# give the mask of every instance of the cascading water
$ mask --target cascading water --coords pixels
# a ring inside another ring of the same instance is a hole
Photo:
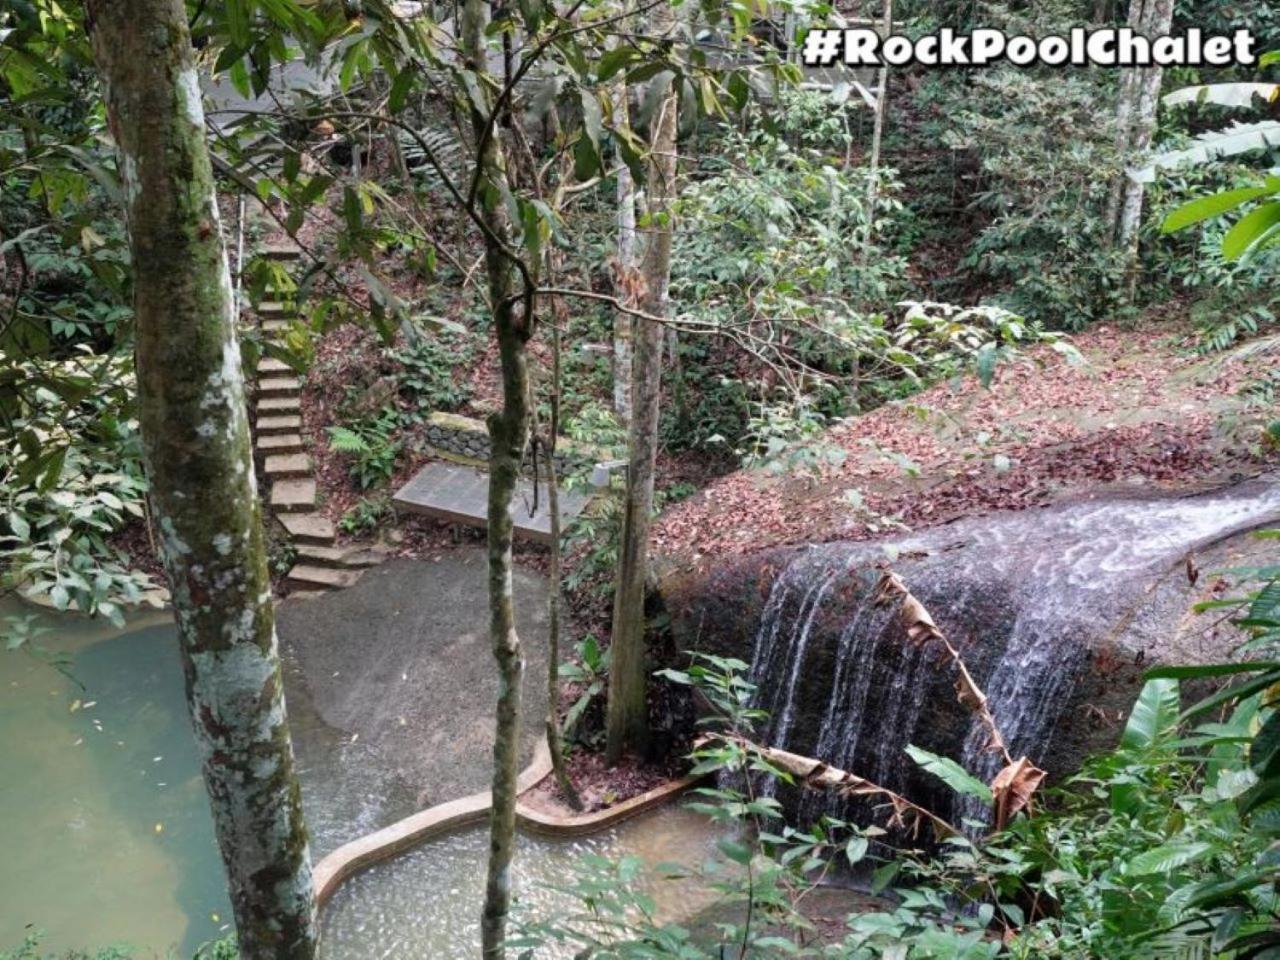
[[[1038,763],[1051,756],[1054,730],[1096,645],[1142,635],[1145,613],[1157,600],[1158,589],[1190,554],[1250,528],[1280,520],[1280,484],[1273,479],[1210,495],[1169,500],[1094,501],[965,521],[883,545],[836,543],[808,547],[796,554],[774,580],[757,629],[750,678],[757,688],[756,706],[770,714],[759,734],[765,743],[821,759],[919,799],[956,820],[985,818],[981,803],[956,801],[937,781],[919,771],[903,751],[911,743],[958,760],[969,771],[989,782],[1001,762],[988,748],[986,731],[956,703],[951,673],[936,660],[936,650],[911,644],[896,617],[896,605],[878,606],[870,600],[882,566],[889,562],[962,652],[973,675],[988,695],[990,708],[1013,756],[1027,755]],[[823,813],[845,818],[853,812],[842,800],[811,794],[798,799],[800,817],[808,821]]]

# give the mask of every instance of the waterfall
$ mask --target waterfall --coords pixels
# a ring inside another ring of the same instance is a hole
[[[1280,518],[1280,482],[1209,495],[1176,499],[1092,501],[959,522],[885,545],[838,543],[810,546],[796,553],[774,579],[755,632],[750,678],[757,688],[753,705],[769,714],[757,734],[765,743],[820,759],[913,797],[954,820],[984,820],[988,813],[974,800],[959,800],[913,764],[904,751],[910,743],[953,758],[978,777],[990,782],[1002,762],[988,750],[986,730],[956,703],[951,671],[938,659],[936,647],[911,644],[897,620],[896,605],[876,606],[870,598],[888,556],[904,558],[892,565],[966,659],[1014,758],[1025,754],[1038,764],[1051,754],[1054,732],[1096,645],[1123,637],[1157,639],[1169,624],[1151,615],[1163,603],[1179,615],[1186,610],[1186,577],[1180,571],[1187,555],[1242,531]],[[824,813],[847,819],[851,806],[838,798],[812,795],[795,798],[799,819],[809,821]],[[1161,591],[1180,576],[1182,588],[1167,601]],[[776,785],[765,782],[761,791],[776,796]]]

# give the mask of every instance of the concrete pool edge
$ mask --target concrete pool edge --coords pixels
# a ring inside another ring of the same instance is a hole
[[[630,818],[647,812],[668,802],[704,778],[699,775],[665,782],[643,793],[614,805],[594,812],[564,816],[536,809],[523,802],[518,802],[516,812],[518,826],[533,834],[567,838],[585,836],[617,825]]]
[[[366,869],[433,838],[485,819],[492,805],[490,790],[429,807],[388,826],[343,845],[320,860],[313,869],[313,885],[318,909],[322,908],[343,882]],[[598,832],[666,803],[702,778],[687,777],[666,783],[609,808],[581,815],[564,816],[537,810],[518,799],[516,810],[517,827],[538,835],[571,838]],[[545,740],[539,740],[533,760],[518,778],[517,793],[522,796],[551,773],[550,753]]]

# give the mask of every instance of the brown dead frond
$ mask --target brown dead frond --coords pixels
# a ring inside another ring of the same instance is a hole
[[[955,688],[958,702],[978,716],[988,732],[988,749],[1001,755],[1006,765],[1012,764],[1013,760],[988,705],[987,698],[970,673],[961,655],[938,627],[927,609],[906,587],[900,577],[891,571],[884,571],[873,594],[873,602],[880,606],[901,599],[899,615],[910,641],[922,645],[932,641],[939,643],[957,674]]]

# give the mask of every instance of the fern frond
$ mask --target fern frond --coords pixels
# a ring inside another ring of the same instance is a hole
[[[340,453],[355,454],[366,453],[369,449],[367,441],[361,436],[348,428],[339,426],[331,426],[326,429],[330,436],[330,449]]]

